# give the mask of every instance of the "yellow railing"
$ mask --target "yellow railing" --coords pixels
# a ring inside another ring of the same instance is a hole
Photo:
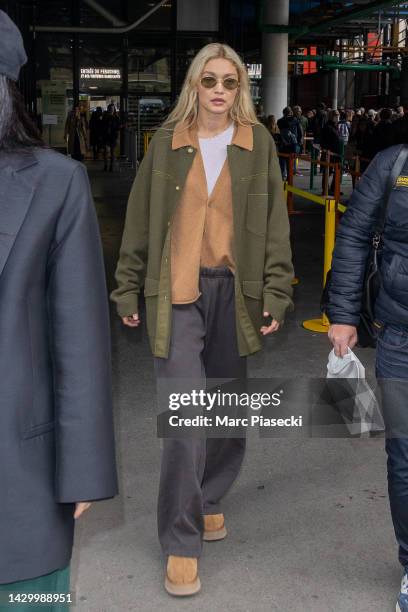
[[[336,231],[336,210],[343,212],[346,210],[345,205],[337,204],[334,198],[326,196],[319,196],[293,186],[285,182],[284,187],[285,194],[287,201],[289,194],[292,194],[325,207],[325,229],[324,252],[323,281],[323,288],[325,285],[328,273],[331,268],[332,260],[332,256],[334,248]],[[305,329],[316,332],[327,333],[329,326],[329,320],[324,313],[321,317],[314,319],[304,321],[302,325]]]

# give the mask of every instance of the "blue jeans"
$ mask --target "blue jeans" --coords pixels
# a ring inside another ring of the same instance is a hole
[[[381,390],[384,420],[386,428],[386,441],[388,489],[391,513],[395,533],[399,548],[399,561],[404,567],[408,565],[408,327],[385,324],[381,330],[376,352],[376,374]]]

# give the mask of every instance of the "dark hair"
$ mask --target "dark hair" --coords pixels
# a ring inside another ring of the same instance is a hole
[[[45,147],[39,131],[27,113],[25,108],[23,99],[19,90],[14,82],[4,75],[0,75],[0,151],[34,147]]]

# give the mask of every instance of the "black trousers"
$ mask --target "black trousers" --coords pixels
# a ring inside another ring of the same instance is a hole
[[[245,438],[186,437],[182,438],[164,438],[163,442],[158,503],[158,530],[160,542],[165,555],[199,557],[202,550],[203,515],[221,513],[220,502],[238,475],[245,453]],[[184,305],[173,305],[171,342],[168,359],[155,358],[155,369],[159,381],[164,379],[171,390],[173,380],[176,387],[179,379],[193,381],[200,385],[208,378],[229,378],[246,379],[246,357],[239,357],[235,323],[234,292],[234,277],[228,268],[201,268],[199,285],[201,294],[196,302]]]

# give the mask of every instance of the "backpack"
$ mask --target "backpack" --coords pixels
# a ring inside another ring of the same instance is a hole
[[[350,130],[348,124],[345,122],[340,122],[338,125],[338,132],[340,137],[343,141],[344,143],[348,142]]]
[[[280,130],[280,137],[282,145],[286,147],[293,147],[293,146],[297,145],[297,139],[295,134],[293,133],[289,127]]]

